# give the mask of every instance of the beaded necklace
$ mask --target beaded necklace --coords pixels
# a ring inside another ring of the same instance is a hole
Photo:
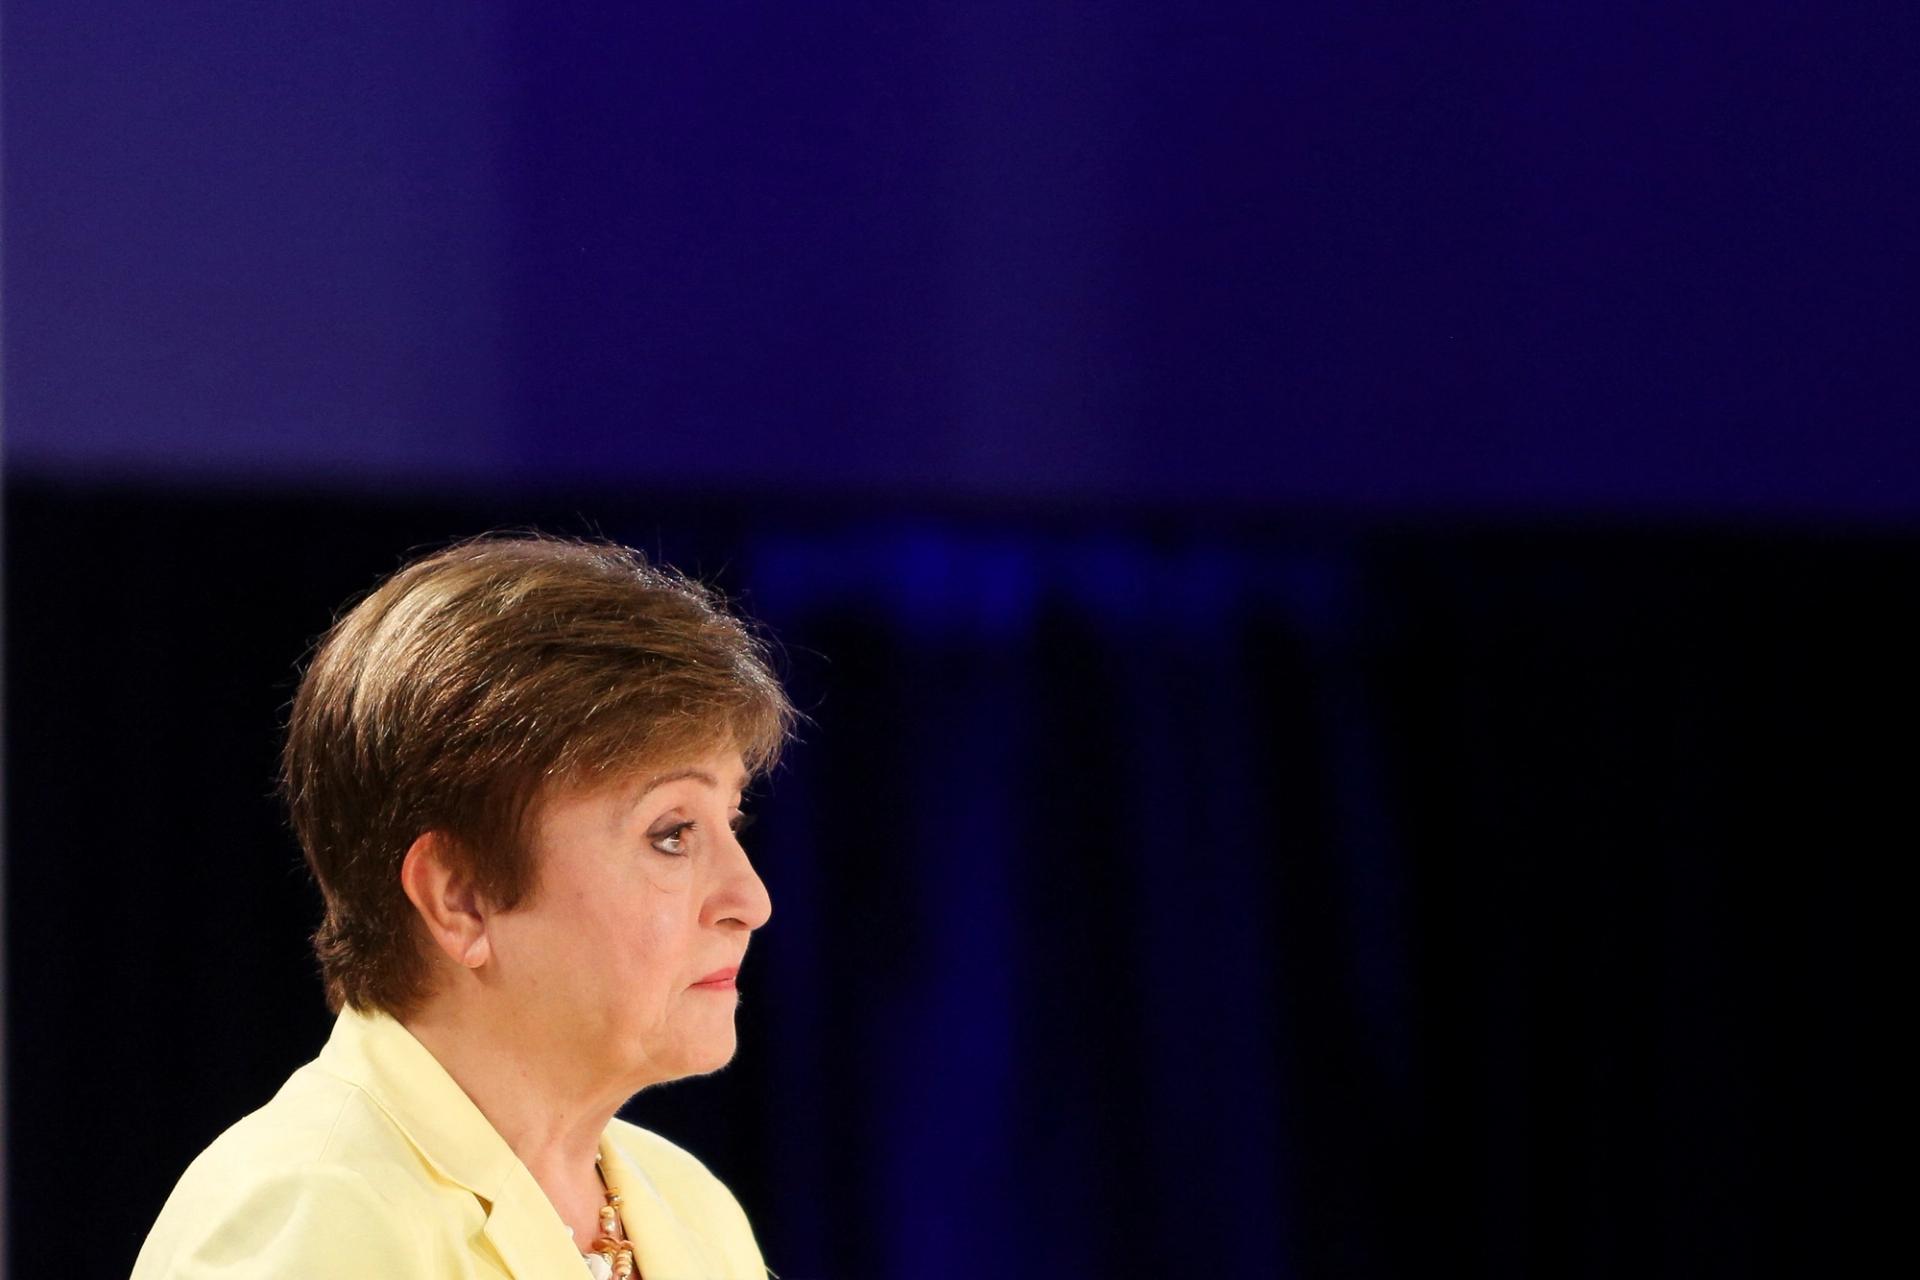
[[[626,1235],[619,1211],[622,1197],[606,1183],[604,1172],[596,1156],[596,1170],[606,1191],[606,1204],[599,1209],[600,1236],[592,1243],[589,1259],[602,1259],[605,1272],[613,1280],[633,1280],[636,1275],[634,1247]],[[602,1268],[593,1268],[597,1275]]]

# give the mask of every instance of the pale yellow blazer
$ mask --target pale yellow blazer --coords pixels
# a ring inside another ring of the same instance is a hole
[[[521,1161],[432,1055],[392,1017],[343,1011],[320,1057],[295,1072],[271,1101],[227,1130],[190,1165],[163,1208],[135,1264],[131,1280],[479,1280],[585,1280],[587,1267],[561,1219]],[[602,1173],[622,1198],[623,1217],[643,1280],[766,1280],[767,1273],[745,1215],[732,1194],[696,1158],[654,1133],[616,1119],[601,1137]]]

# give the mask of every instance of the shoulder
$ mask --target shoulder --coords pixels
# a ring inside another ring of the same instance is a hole
[[[682,1222],[728,1258],[728,1274],[759,1277],[767,1274],[749,1220],[733,1192],[694,1155],[658,1133],[616,1118],[606,1133],[623,1154],[648,1180],[661,1198]]]
[[[247,1274],[334,1277],[425,1274],[427,1245],[407,1223],[416,1222],[428,1190],[399,1136],[362,1092],[321,1072],[297,1071],[272,1101],[226,1130],[194,1160],[179,1180],[148,1235],[133,1272],[134,1280],[171,1280],[227,1273],[224,1268],[241,1266]]]
[[[410,1216],[357,1171],[332,1164],[316,1163],[261,1171],[215,1191],[210,1184],[182,1182],[149,1235],[133,1270],[133,1280],[197,1280],[201,1277],[232,1274],[298,1275],[316,1280],[346,1280],[350,1277],[424,1275],[428,1271],[421,1240],[406,1227]]]

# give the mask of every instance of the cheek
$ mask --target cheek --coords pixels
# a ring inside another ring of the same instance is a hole
[[[607,894],[577,885],[545,894],[532,910],[510,912],[498,919],[499,941],[506,953],[520,958],[518,967],[540,974],[541,985],[583,985],[582,979],[608,970],[625,951],[635,926],[631,913]]]
[[[600,947],[613,945],[628,950],[635,942],[658,932],[659,923],[672,911],[672,904],[684,898],[684,887],[670,867],[664,873],[655,868],[611,866],[597,868],[594,873],[574,876],[565,893],[565,917],[584,944]]]
[[[613,901],[596,903],[593,907],[596,933],[604,943],[606,962],[617,970],[622,981],[639,992],[658,994],[676,989],[687,961],[687,931],[684,925],[685,895],[666,886],[643,885]]]

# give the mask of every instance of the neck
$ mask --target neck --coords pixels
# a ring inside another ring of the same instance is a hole
[[[602,1188],[594,1166],[601,1136],[627,1095],[616,1086],[594,1078],[589,1061],[572,1046],[540,1041],[481,1008],[465,1007],[467,1002],[441,996],[401,1022],[438,1061],[520,1159],[568,1225],[599,1200]]]

